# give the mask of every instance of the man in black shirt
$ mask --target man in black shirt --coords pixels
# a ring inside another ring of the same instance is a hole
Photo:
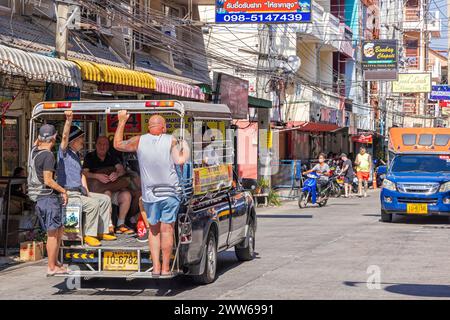
[[[125,219],[130,208],[132,199],[131,194],[126,188],[122,188],[118,191],[112,190],[113,189],[108,190],[108,185],[113,186],[111,185],[127,173],[124,167],[120,162],[120,158],[111,154],[109,150],[110,148],[110,144],[108,138],[104,136],[99,136],[96,142],[96,150],[87,154],[84,160],[83,167],[83,172],[88,179],[94,179],[103,184],[106,190],[104,193],[111,197],[112,204],[119,206],[119,215],[115,232],[118,233],[130,234],[135,233],[125,225]]]
[[[351,193],[353,180],[354,178],[354,172],[352,164],[352,161],[348,159],[346,154],[342,152],[341,157],[341,158],[343,162],[342,167],[342,172],[344,175],[344,185],[345,197],[348,198]]]
[[[31,161],[29,182],[29,194],[32,199],[36,201],[35,211],[40,221],[42,228],[48,233],[46,248],[47,248],[48,264],[47,276],[52,276],[56,274],[64,274],[68,272],[57,260],[60,245],[64,229],[62,207],[67,204],[68,198],[66,190],[57,183],[54,179],[55,166],[56,162],[53,154],[51,151],[56,141],[57,132],[54,126],[46,124],[41,127],[39,131],[39,135],[31,154]]]

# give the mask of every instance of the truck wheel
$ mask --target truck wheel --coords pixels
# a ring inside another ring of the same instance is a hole
[[[248,235],[247,233],[247,238],[243,240],[243,242],[248,241],[248,243],[247,247],[239,247],[239,245],[235,246],[235,252],[236,256],[239,261],[249,261],[254,259],[255,237],[255,230],[253,220],[251,220],[249,226]]]
[[[204,270],[203,274],[199,275],[193,277],[194,282],[200,284],[208,284],[214,282],[216,278],[217,262],[217,248],[216,239],[212,231],[210,231],[207,239],[206,246],[204,254],[205,254],[205,262]]]
[[[383,209],[381,212],[381,221],[384,222],[392,222],[392,214],[387,214]]]

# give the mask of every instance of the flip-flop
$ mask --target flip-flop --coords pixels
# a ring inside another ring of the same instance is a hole
[[[56,270],[58,271],[51,272],[47,272],[47,277],[51,277],[57,275],[57,274],[60,275],[67,275],[71,273],[67,270]]]
[[[173,272],[169,271],[171,272],[165,273],[161,273],[160,279],[161,278],[170,278],[174,276]]]
[[[161,275],[161,273],[158,273],[152,272],[152,277],[155,278],[159,278]]]

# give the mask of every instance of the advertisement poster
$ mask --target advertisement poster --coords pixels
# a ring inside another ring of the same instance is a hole
[[[2,159],[1,166],[2,176],[11,176],[15,168],[19,166],[19,125],[18,118],[3,118],[2,121],[2,125],[0,128],[0,135],[2,140],[1,147],[1,155]]]
[[[216,23],[271,23],[288,23],[311,22],[311,0],[274,0],[270,1],[264,0],[216,0]]]
[[[249,83],[248,81],[243,79],[226,74],[222,73],[215,73],[214,77],[215,81],[215,86],[216,90],[219,94],[219,98],[218,103],[225,104],[229,107],[233,119],[246,119],[248,112],[248,105]]]
[[[232,164],[223,164],[221,165],[206,167],[198,168],[194,169],[194,195],[201,195],[206,193],[220,190],[222,188],[231,187],[233,178],[232,171]]]
[[[429,93],[431,90],[431,73],[405,73],[403,74],[399,74],[399,81],[392,81],[392,91],[395,93]]]
[[[430,99],[433,100],[450,100],[450,86],[448,85],[434,85],[433,84],[432,89],[430,96]]]
[[[81,206],[69,206],[69,205],[64,208],[64,216],[65,220],[64,227],[64,233],[63,240],[68,241],[82,241],[82,235],[81,224],[82,226],[81,217]]]
[[[363,70],[380,69],[397,69],[397,59],[398,61],[397,53],[398,53],[396,40],[375,40],[371,41],[363,41],[362,64]]]

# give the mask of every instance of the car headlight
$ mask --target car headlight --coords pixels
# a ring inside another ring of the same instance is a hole
[[[384,179],[382,184],[382,188],[384,188],[388,190],[395,191],[396,191],[396,184],[393,182],[387,179]]]
[[[439,190],[441,192],[445,192],[450,191],[450,182],[445,182],[447,183],[442,184]]]

